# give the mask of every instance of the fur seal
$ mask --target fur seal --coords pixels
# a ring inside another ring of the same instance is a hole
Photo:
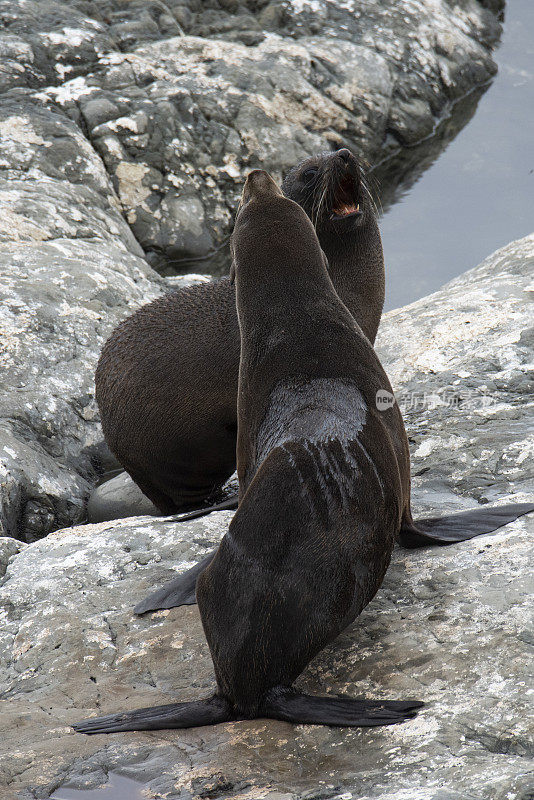
[[[189,509],[211,500],[214,491],[234,473],[237,424],[237,391],[240,342],[234,288],[227,277],[216,281],[175,291],[143,307],[119,325],[104,346],[96,371],[96,394],[105,438],[109,447],[145,495],[165,515]],[[371,342],[375,340],[384,301],[384,266],[381,242],[374,205],[358,159],[346,148],[309,158],[291,170],[283,184],[284,193],[303,207],[315,226],[319,240],[328,258],[330,274],[337,291]],[[236,507],[236,502],[231,500],[222,507]],[[123,505],[121,515],[128,514]]]
[[[88,734],[166,728],[183,728],[262,716],[297,723],[354,726],[390,725],[414,716],[421,701],[371,701],[332,697],[309,697],[291,687],[310,660],[356,618],[377,592],[388,567],[394,542],[408,507],[410,486],[408,441],[397,404],[383,412],[376,409],[376,392],[392,388],[366,336],[336,293],[314,227],[302,208],[284,196],[267,173],[256,169],[247,179],[233,237],[234,262],[241,345],[239,376],[237,453],[240,505],[213,559],[197,580],[198,604],[218,683],[215,695],[205,700],[142,709],[84,721],[74,726],[76,731]]]

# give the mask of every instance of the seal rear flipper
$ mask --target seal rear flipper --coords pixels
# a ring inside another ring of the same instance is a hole
[[[235,494],[220,503],[210,506],[196,509],[191,511],[173,515],[168,521],[181,522],[203,517],[217,511],[238,509],[238,495]]]
[[[196,565],[184,573],[171,580],[160,589],[150,595],[134,607],[134,613],[140,615],[150,611],[165,609],[186,605],[196,604],[196,584],[198,576],[209,564],[217,551],[215,550]]]
[[[441,517],[420,519],[413,522],[403,520],[399,534],[399,543],[406,548],[416,548],[435,545],[446,545],[467,540],[477,536],[491,532],[515,520],[523,515],[534,511],[534,503],[526,503],[497,506],[482,506],[472,510]]]
[[[215,694],[213,697],[198,701],[170,704],[160,706],[143,708],[129,712],[119,713],[101,717],[86,719],[72,726],[76,732],[89,735],[113,733],[117,732],[185,728],[205,726],[235,720],[235,715],[231,711],[229,703]]]
[[[298,724],[314,724],[338,726],[370,727],[395,724],[411,719],[424,704],[419,701],[388,701],[358,700],[347,698],[310,696],[285,687],[277,687],[269,691],[257,715]]]

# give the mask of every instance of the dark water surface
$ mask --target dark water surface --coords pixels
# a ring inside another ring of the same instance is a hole
[[[410,188],[400,189],[393,204],[386,210],[381,222],[387,274],[386,308],[398,307],[434,291],[447,281],[476,265],[496,249],[534,230],[534,0],[507,0],[503,36],[495,54],[499,70],[491,86],[466,113],[471,119],[441,153],[436,153],[436,160]]]

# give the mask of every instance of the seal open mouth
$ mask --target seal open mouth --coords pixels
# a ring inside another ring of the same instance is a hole
[[[361,215],[359,203],[355,199],[357,192],[357,183],[355,179],[350,177],[345,177],[340,181],[335,193],[331,215],[331,219],[343,219]]]

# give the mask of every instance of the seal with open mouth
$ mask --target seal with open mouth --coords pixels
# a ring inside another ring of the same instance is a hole
[[[113,454],[159,511],[166,515],[200,506],[234,472],[237,423],[236,405],[240,343],[235,303],[235,291],[228,278],[175,291],[141,308],[117,327],[104,346],[96,372],[96,394],[105,438]],[[301,205],[311,219],[329,263],[329,273],[339,295],[370,341],[374,342],[384,300],[384,262],[375,209],[359,161],[347,148],[309,158],[291,170],[283,184],[283,193]],[[98,505],[99,489],[89,502],[90,522],[139,514],[139,505],[121,494],[114,499],[106,486],[106,504]],[[235,507],[234,499],[221,507]]]

